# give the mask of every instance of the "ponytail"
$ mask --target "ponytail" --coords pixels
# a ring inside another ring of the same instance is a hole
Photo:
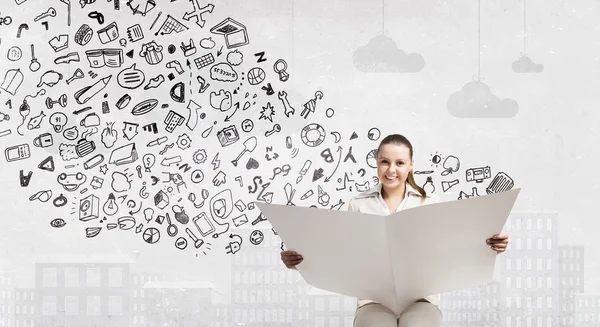
[[[426,192],[422,187],[418,186],[414,178],[414,176],[412,170],[411,170],[408,175],[407,179],[407,183],[420,193],[421,197],[424,199],[426,196]]]

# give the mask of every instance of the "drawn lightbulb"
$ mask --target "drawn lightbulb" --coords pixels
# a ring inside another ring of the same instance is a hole
[[[143,156],[143,162],[145,169],[146,172],[151,172],[150,168],[152,168],[155,162],[155,157],[154,155],[150,153]]]
[[[426,180],[426,182],[423,186],[423,189],[428,193],[432,193],[435,191],[435,187],[433,183],[432,177],[430,176],[428,176]]]
[[[103,209],[106,215],[111,216],[115,215],[119,209],[114,195],[113,193],[110,193],[108,199],[105,203],[103,207]]]
[[[145,220],[149,223],[152,219],[153,218],[154,210],[152,208],[148,208],[144,210],[144,212]]]

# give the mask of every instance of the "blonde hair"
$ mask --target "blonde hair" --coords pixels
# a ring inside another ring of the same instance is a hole
[[[412,145],[408,139],[402,135],[398,134],[391,134],[383,138],[378,147],[377,152],[377,158],[379,155],[379,151],[383,145],[389,144],[400,145],[404,145],[409,149],[409,153],[411,161],[413,160],[413,149]],[[406,182],[416,190],[418,191],[423,198],[426,196],[426,191],[422,188],[416,184],[414,177],[413,171],[411,170],[408,175]]]

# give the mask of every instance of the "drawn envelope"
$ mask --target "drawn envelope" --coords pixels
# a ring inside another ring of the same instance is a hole
[[[136,150],[135,143],[131,143],[120,147],[112,151],[111,156],[108,163],[114,164],[118,166],[135,162],[138,158],[138,154]]]
[[[243,215],[233,218],[233,222],[236,227],[239,227],[248,222],[248,218],[247,218],[246,214],[241,214]]]

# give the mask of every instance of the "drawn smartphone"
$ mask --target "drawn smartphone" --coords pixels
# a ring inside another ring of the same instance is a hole
[[[203,237],[205,237],[215,231],[214,227],[204,212],[202,212],[197,216],[192,219],[195,225]]]
[[[30,149],[28,144],[20,144],[22,145],[18,145],[10,147],[5,150],[5,156],[7,161],[10,162],[29,158],[30,156]]]

